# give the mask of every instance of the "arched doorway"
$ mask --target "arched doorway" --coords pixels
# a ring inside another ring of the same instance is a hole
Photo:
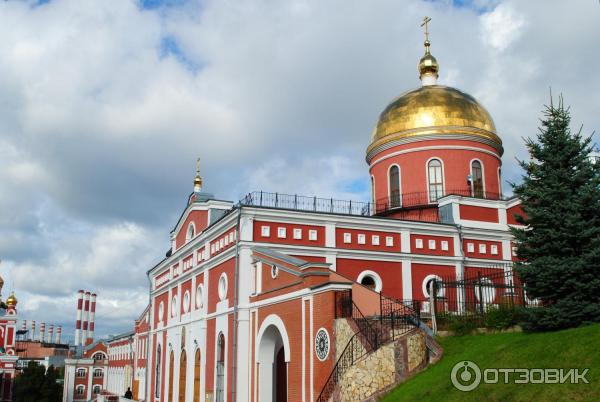
[[[259,392],[259,400],[262,402],[287,402],[287,368],[289,357],[286,361],[286,346],[282,334],[276,325],[268,325],[260,338],[258,350],[258,358],[259,382],[258,386]]]
[[[174,354],[172,350],[171,350],[170,354],[169,365],[169,373],[168,398],[168,402],[173,402],[174,379]]]
[[[187,358],[186,353],[184,349],[182,349],[180,359],[179,379],[179,383],[178,398],[179,402],[185,402],[186,376]]]
[[[195,353],[194,366],[194,380],[193,397],[193,401],[196,402],[200,402],[200,368],[201,370],[200,363],[201,362],[200,355],[200,351],[198,348]]]

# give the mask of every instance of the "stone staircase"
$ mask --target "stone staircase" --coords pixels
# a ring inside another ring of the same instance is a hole
[[[349,292],[338,298],[337,302],[340,306],[334,326],[336,347],[336,363],[316,402],[370,401],[427,366],[430,362],[440,360],[442,352],[441,348],[433,339],[429,328],[421,321],[418,313],[402,302],[380,295],[381,301],[378,313],[365,316],[351,298],[353,293]]]

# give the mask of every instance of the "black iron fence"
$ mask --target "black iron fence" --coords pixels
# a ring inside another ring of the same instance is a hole
[[[522,308],[528,308],[540,306],[537,300],[528,298],[525,288],[510,265],[502,265],[494,268],[465,268],[463,279],[449,278],[437,278],[431,281],[427,286],[430,297],[426,300],[414,301],[414,303],[420,303],[421,314],[430,314],[432,307],[435,314],[436,322],[439,329],[447,329],[460,317],[466,318],[471,325],[479,327],[499,326],[511,324],[515,324],[518,319],[517,312]]]
[[[439,197],[428,192],[417,192],[402,194],[395,194],[391,197],[379,199],[374,202],[366,202],[342,200],[296,195],[256,191],[248,194],[239,201],[239,205],[254,206],[312,212],[328,213],[359,216],[368,216],[380,214],[398,213],[399,219],[435,222],[439,221],[436,207]],[[470,189],[445,190],[444,196],[457,195],[466,197],[496,200],[506,199],[500,194],[487,192],[479,197],[474,197]]]

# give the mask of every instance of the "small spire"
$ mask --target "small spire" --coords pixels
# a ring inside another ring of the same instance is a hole
[[[422,81],[422,85],[435,85],[437,82],[439,67],[437,61],[430,51],[430,44],[429,37],[428,24],[432,18],[425,16],[421,25],[424,29],[425,39],[424,43],[425,49],[425,55],[421,58],[418,66],[419,72],[419,77]]]
[[[202,179],[200,175],[200,158],[197,158],[196,175],[194,181],[194,192],[200,192],[202,187]]]

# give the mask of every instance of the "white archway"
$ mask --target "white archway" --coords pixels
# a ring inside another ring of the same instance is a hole
[[[289,338],[284,323],[277,315],[271,314],[263,322],[257,336],[256,356],[258,365],[258,399],[262,402],[277,402],[286,399],[280,395],[282,391],[287,396],[287,367],[290,360],[290,349]]]

